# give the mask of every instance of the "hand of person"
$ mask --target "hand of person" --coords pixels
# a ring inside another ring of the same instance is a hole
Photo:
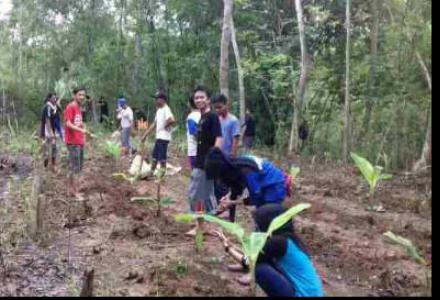
[[[229,196],[227,196],[223,197],[220,201],[220,207],[224,208],[222,209],[227,209],[234,205],[235,203],[229,199]]]
[[[230,246],[229,243],[228,239],[226,237],[222,231],[214,231],[213,233],[219,237],[222,241],[223,242],[223,246],[226,248]]]

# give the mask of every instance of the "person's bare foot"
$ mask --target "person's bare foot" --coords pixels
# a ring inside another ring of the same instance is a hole
[[[192,229],[186,233],[185,232],[185,236],[191,237],[195,237],[197,234],[197,227],[196,227]]]
[[[245,270],[241,264],[229,264],[227,267],[228,270],[232,272],[245,272]]]
[[[240,284],[244,286],[249,286],[251,282],[251,276],[248,274],[246,275],[241,276],[237,278],[236,277],[236,281]]]

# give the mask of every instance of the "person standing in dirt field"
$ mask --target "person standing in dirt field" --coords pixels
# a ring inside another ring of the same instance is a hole
[[[189,99],[189,105],[191,109],[191,113],[188,115],[186,127],[187,127],[187,136],[188,154],[189,166],[192,172],[193,168],[194,170],[197,153],[197,139],[198,125],[201,118],[201,114],[199,110],[195,104],[193,95],[191,95]]]
[[[205,168],[205,158],[211,148],[215,147],[221,151],[222,143],[222,135],[221,124],[218,115],[211,111],[210,102],[210,94],[207,88],[200,86],[194,90],[194,100],[195,104],[201,113],[201,119],[198,126],[197,141],[197,153],[194,170],[192,172],[190,185],[188,191],[188,195],[190,207],[190,211],[200,213],[204,212],[210,214],[215,213],[217,206],[217,202],[215,198],[214,187],[214,180],[207,180]],[[195,228],[185,234],[191,236],[196,235],[198,230],[203,231],[203,223],[201,219],[198,219]]]
[[[108,121],[109,112],[108,109],[108,102],[102,97],[101,97],[98,103],[98,104],[100,108],[100,117],[99,122],[102,123],[105,121]]]
[[[151,132],[156,128],[156,140],[152,156],[153,160],[151,170],[151,175],[153,175],[159,161],[162,171],[166,173],[167,155],[167,149],[172,137],[171,134],[171,128],[176,122],[171,110],[167,104],[167,96],[164,92],[160,91],[155,96],[157,109],[155,119],[152,125],[147,130],[142,138],[142,143],[144,143]]]
[[[228,157],[232,159],[236,157],[240,138],[240,123],[237,117],[230,113],[228,105],[228,100],[226,96],[221,94],[213,98],[213,106],[220,119],[222,129],[223,141],[222,150],[226,157]],[[229,193],[229,188],[221,183],[221,181],[217,180],[215,182],[215,195],[218,202]],[[236,208],[234,205],[229,208],[229,220],[234,222]]]
[[[56,103],[56,97],[54,93],[49,93],[45,100],[45,104],[42,111],[41,126],[40,136],[43,141],[43,151],[44,167],[47,168],[49,167],[49,157],[50,159],[50,169],[55,172],[56,159],[57,155],[57,148],[56,125],[57,110]]]
[[[131,133],[134,122],[134,118],[132,109],[127,105],[125,98],[118,99],[118,108],[117,112],[118,112],[117,118],[121,121],[121,143],[123,151],[122,151],[124,156],[128,156],[133,149],[131,141]]]
[[[246,112],[246,117],[245,122],[242,126],[246,128],[245,129],[243,136],[243,143],[244,147],[247,152],[251,150],[253,146],[255,135],[256,128],[255,127],[255,122],[253,117],[249,109],[247,109]]]
[[[84,88],[77,88],[73,90],[73,100],[66,108],[64,112],[65,128],[65,142],[67,146],[69,154],[69,161],[68,184],[67,184],[69,196],[74,196],[79,197],[79,177],[83,168],[84,154],[84,148],[86,141],[86,127],[83,121],[81,106],[86,96],[86,92]]]

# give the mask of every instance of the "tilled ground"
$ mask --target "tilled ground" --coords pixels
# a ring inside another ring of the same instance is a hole
[[[130,202],[133,196],[155,197],[158,188],[154,181],[131,183],[118,181],[110,176],[117,171],[127,167],[128,162],[116,163],[107,158],[99,157],[89,150],[81,189],[85,196],[84,202],[67,199],[64,176],[48,175],[45,185],[45,241],[36,243],[28,238],[23,227],[15,228],[11,239],[12,225],[4,225],[0,241],[0,283],[0,296],[57,296],[80,295],[84,270],[95,269],[94,296],[249,296],[249,290],[237,284],[234,279],[241,274],[229,273],[225,268],[230,259],[225,256],[220,243],[213,237],[206,237],[203,250],[197,252],[193,240],[185,237],[183,233],[190,229],[189,225],[176,223],[173,215],[187,211],[186,191],[189,181],[189,174],[187,170],[167,179],[162,189],[162,197],[170,197],[175,203],[163,209],[161,217],[155,217],[155,206]],[[430,177],[399,177],[380,186],[377,198],[386,208],[386,213],[371,213],[366,211],[366,189],[352,169],[335,166],[311,166],[302,166],[300,186],[290,204],[301,202],[312,203],[312,208],[296,219],[296,226],[309,248],[324,283],[326,294],[330,296],[404,296],[429,295],[431,271],[427,267],[416,264],[399,247],[385,243],[382,234],[389,230],[411,239],[426,259],[431,262],[432,242],[430,188]],[[15,203],[23,200],[11,198],[14,192],[0,198],[0,220],[4,212],[16,219],[25,217]],[[239,207],[238,220],[250,230],[252,225],[248,208]],[[184,165],[187,159],[174,157],[170,160],[173,165]],[[6,183],[4,178],[0,185],[5,190]]]

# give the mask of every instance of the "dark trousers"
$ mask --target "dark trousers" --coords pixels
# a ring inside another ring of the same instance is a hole
[[[225,196],[228,194],[230,189],[219,181],[217,179],[214,184],[214,188],[215,196],[217,200],[217,204],[219,204],[220,200]],[[229,219],[231,222],[235,222],[236,212],[236,207],[235,205],[230,208],[229,209]]]
[[[255,274],[256,278],[256,282],[264,291],[268,297],[295,297],[295,292],[294,288],[292,284],[286,277],[286,276],[272,266],[272,265],[265,263],[261,263],[256,265]]]

